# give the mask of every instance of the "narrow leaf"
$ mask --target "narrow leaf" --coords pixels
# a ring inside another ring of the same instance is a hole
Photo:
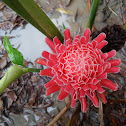
[[[92,2],[90,11],[89,16],[87,27],[91,29],[89,30],[91,30],[94,23],[95,18],[96,16],[96,12],[97,12],[100,0],[93,0]]]
[[[48,17],[42,10],[34,1],[35,0],[20,0],[20,3],[19,0],[0,0],[2,1],[15,11],[21,16],[35,27],[46,36],[50,38],[51,39],[53,39],[56,35],[63,43],[63,37],[62,35],[56,27]],[[42,13],[41,14],[41,15],[38,14]],[[37,21],[38,20],[40,21]]]
[[[64,31],[66,28],[63,22],[62,24]]]
[[[47,36],[52,39],[56,36],[63,42],[63,37],[62,35],[57,28],[48,17],[44,12],[37,4],[34,0],[18,0],[21,4],[31,16],[39,25],[45,32],[46,36]]]
[[[46,34],[44,30],[40,27],[30,15],[24,8],[20,3],[18,0],[0,0],[2,1],[6,4],[21,16],[35,27],[41,32],[44,34]]]

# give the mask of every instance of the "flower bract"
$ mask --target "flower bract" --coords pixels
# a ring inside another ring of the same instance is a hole
[[[48,68],[41,70],[40,75],[44,76],[48,76],[52,78],[49,82],[45,84],[46,92],[47,96],[57,91],[60,91],[58,96],[58,100],[62,100],[68,96],[69,95],[71,95],[71,107],[74,107],[77,100],[80,100],[81,104],[81,108],[83,112],[86,112],[86,98],[88,97],[93,103],[95,107],[99,107],[98,97],[99,98],[101,99],[103,103],[107,102],[106,98],[104,95],[104,88],[107,88],[112,90],[115,91],[118,89],[118,86],[107,78],[107,74],[110,73],[117,73],[120,71],[120,67],[117,66],[121,63],[121,59],[110,59],[117,54],[116,53],[115,49],[107,53],[103,53],[101,50],[108,42],[104,40],[106,36],[103,32],[100,35],[90,42],[89,43],[90,34],[90,30],[87,28],[84,32],[83,36],[77,35],[75,36],[73,40],[71,38],[69,29],[65,29],[64,34],[64,43],[63,45],[57,37],[55,37],[52,42],[49,38],[46,38],[46,42],[49,46],[51,49],[53,53],[50,53],[46,51],[43,51],[42,55],[44,58],[39,59],[38,62],[39,64],[47,66]]]

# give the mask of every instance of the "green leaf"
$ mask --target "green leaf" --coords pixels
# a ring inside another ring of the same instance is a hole
[[[124,30],[126,30],[126,23],[123,27]]]
[[[45,35],[51,39],[53,39],[56,35],[63,43],[64,39],[62,35],[55,25],[53,23],[44,12],[36,3],[34,0],[0,0],[2,1],[15,11],[21,16],[35,27],[41,32]]]
[[[63,22],[62,24],[64,31],[66,28]]]
[[[18,0],[20,3],[26,10],[31,16],[39,25],[45,32],[46,33],[45,35],[49,37],[51,39],[53,39],[56,35],[63,43],[63,37],[62,35],[57,28],[49,18],[44,12],[37,4],[34,0]]]
[[[94,23],[95,18],[96,16],[96,12],[97,12],[100,0],[93,0],[92,2],[90,11],[89,16],[87,27],[91,29],[89,30],[91,30]]]
[[[31,16],[24,8],[20,3],[18,0],[0,0],[2,1],[6,4],[21,16],[35,27],[41,32],[44,34],[45,34],[44,30],[39,26]]]
[[[23,65],[24,60],[23,57],[23,56],[17,49],[13,48],[12,48],[10,53],[8,53],[8,56],[12,63],[19,65]]]
[[[8,37],[5,36],[4,39],[4,48],[8,51],[6,52],[11,52],[12,47],[9,41]]]
[[[23,56],[17,49],[13,48],[12,47],[10,43],[8,38],[5,36],[4,39],[4,47],[7,51],[8,52],[8,56],[12,63],[19,65],[23,65],[24,60],[23,57]]]

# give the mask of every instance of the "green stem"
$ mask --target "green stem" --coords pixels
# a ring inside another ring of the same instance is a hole
[[[92,4],[91,5],[90,14],[89,12],[89,17],[87,25],[88,29],[89,27],[90,29],[91,30],[94,23],[95,18],[96,16],[96,12],[97,12],[100,0],[93,0]]]
[[[28,72],[41,72],[39,71],[43,69],[41,69],[29,68],[28,67]]]

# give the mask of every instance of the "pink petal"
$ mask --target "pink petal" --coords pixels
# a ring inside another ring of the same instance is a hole
[[[72,98],[71,101],[71,107],[74,108],[75,106],[75,102],[77,101]]]
[[[80,97],[81,107],[82,112],[86,112],[86,107],[87,109],[86,102],[86,97],[82,97],[81,99]]]
[[[49,61],[48,60],[47,65],[48,67],[52,67],[56,65],[56,63]]]
[[[47,66],[47,60],[42,58],[41,58],[39,59],[38,59],[37,63],[43,65]]]
[[[80,93],[79,97],[82,98],[80,97],[85,97],[85,91],[82,89],[79,91]]]
[[[100,56],[97,58],[97,62],[100,64],[102,64],[102,60],[103,61]]]
[[[119,59],[113,59],[115,60],[110,60],[106,62],[112,63],[111,64],[111,66],[117,66],[121,64],[121,60]]]
[[[99,93],[103,93],[105,91],[101,86],[100,84],[97,84],[97,90]]]
[[[76,35],[74,38],[74,42],[78,42],[80,38],[80,35]]]
[[[61,51],[62,53],[65,49],[65,47],[62,43],[61,46],[59,48]]]
[[[46,43],[47,43],[53,52],[56,53],[55,46],[54,44],[49,38],[45,38]]]
[[[98,42],[94,40],[92,42],[93,48],[95,48],[97,46]]]
[[[65,90],[67,93],[71,91],[72,87],[71,84],[67,84],[69,85],[66,85]]]
[[[97,89],[96,85],[90,84],[88,86],[91,91],[93,92]]]
[[[46,51],[43,51],[42,54],[43,57],[49,60],[51,60],[49,57],[50,53]]]
[[[53,78],[53,79],[44,85],[45,88],[49,88],[53,86],[57,85],[56,80],[55,82],[56,77]]]
[[[80,39],[80,43],[83,44],[87,44],[86,39],[85,35],[84,37],[83,35]]]
[[[103,93],[98,93],[98,95],[100,99],[104,104],[107,103],[106,97],[105,97]]]
[[[92,92],[88,90],[87,92],[86,90],[86,95],[89,97],[92,102],[93,102],[94,106],[98,108],[99,107],[99,103],[97,98],[94,92]]]
[[[64,83],[61,81],[60,81],[58,77],[55,79],[55,80],[58,85],[60,86],[64,86]]]
[[[101,75],[97,76],[97,79],[106,79],[107,77],[107,72],[102,73]]]
[[[111,67],[110,69],[106,69],[106,71],[104,72],[111,73],[118,73],[120,71],[120,67]]]
[[[101,86],[106,87],[114,91],[116,91],[118,89],[118,85],[117,85],[111,81],[107,79],[104,79],[100,81]]]
[[[50,68],[48,68],[40,71],[40,75],[52,77],[55,75],[52,73],[52,69]]]
[[[97,46],[96,48],[101,49],[106,45],[108,44],[108,42],[104,40],[105,41],[100,42]]]
[[[68,93],[63,89],[65,88],[62,88],[60,93],[58,97],[58,100],[62,100],[68,96],[70,94]]]
[[[86,43],[89,42],[90,34],[90,29],[88,28],[86,28],[84,32],[84,35],[82,36],[86,37]]]
[[[96,85],[99,81],[99,80],[95,78],[93,81],[93,85]]]
[[[56,45],[56,50],[57,54],[62,53],[63,53],[64,49],[65,51],[65,46],[62,44],[58,45]]]
[[[54,40],[55,45],[59,45],[57,44],[61,45],[62,44],[58,38],[56,37],[58,36],[54,37],[53,42]]]
[[[50,53],[49,57],[52,61],[57,62],[58,58],[57,60],[57,55],[51,54]]]
[[[106,69],[108,65],[106,64],[98,68],[98,73],[97,71],[96,76],[98,76],[102,74]]]
[[[46,92],[46,96],[47,96],[61,89],[60,88],[57,84],[56,86],[53,86],[47,89]]]
[[[108,57],[104,60],[107,60],[111,58],[116,55],[116,50],[113,50],[107,53],[108,55]]]
[[[93,82],[93,78],[90,78],[87,83],[90,84],[94,83]]]
[[[68,39],[65,41],[65,45],[71,45],[72,44],[72,40],[71,39]]]
[[[108,54],[107,53],[103,53],[101,56],[102,59],[106,59],[108,56]]]
[[[106,34],[105,33],[101,33],[101,34],[93,40],[97,41],[99,43],[102,41],[106,38]]]
[[[77,91],[75,92],[76,91],[72,91],[71,94],[71,107],[74,108],[75,107],[75,103],[77,99]]]
[[[82,85],[82,89],[85,91],[89,89],[87,85],[83,84],[85,85]]]
[[[69,29],[65,29],[64,32],[65,41],[69,39],[71,40],[71,36],[70,33]],[[72,42],[73,41],[71,41],[71,42]],[[67,44],[67,43],[66,42],[66,44]]]

